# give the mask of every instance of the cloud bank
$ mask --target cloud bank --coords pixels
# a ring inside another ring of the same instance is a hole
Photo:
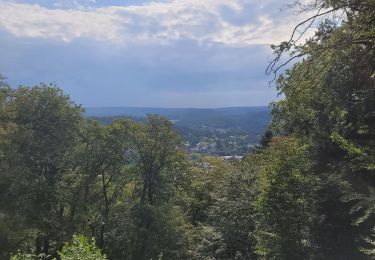
[[[291,12],[280,12],[280,9],[288,0],[90,0],[0,0],[0,73],[8,77],[8,82],[15,86],[22,84],[31,85],[41,82],[55,82],[77,102],[87,106],[142,106],[185,107],[253,106],[266,105],[277,98],[276,90],[268,87],[269,78],[264,73],[268,61],[272,56],[272,52],[268,45],[277,43],[288,38],[293,27],[302,18]]]
[[[175,0],[159,2],[147,2],[139,5],[121,6],[108,6],[96,7],[95,5],[83,6],[76,3],[76,8],[56,8],[62,4],[55,4],[53,9],[37,4],[30,4],[7,1],[0,1],[0,28],[20,37],[45,38],[70,42],[80,38],[86,38],[118,44],[127,44],[131,42],[149,43],[154,42],[163,44],[182,39],[189,39],[201,43],[219,43],[229,45],[273,44],[284,39],[291,30],[296,18],[295,14],[283,15],[275,15],[281,5],[279,1],[271,0],[258,1],[234,0]]]

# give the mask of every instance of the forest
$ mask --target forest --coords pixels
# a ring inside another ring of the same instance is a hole
[[[0,259],[138,259],[142,260],[163,259],[375,259],[375,0],[315,0],[308,3],[295,1],[304,13],[316,12],[304,21],[305,25],[322,18],[314,35],[302,43],[293,39],[273,47],[275,57],[266,70],[275,77],[274,84],[283,99],[271,104],[272,120],[257,149],[239,161],[225,161],[218,157],[201,155],[191,160],[185,146],[169,120],[157,115],[149,115],[147,120],[141,122],[128,119],[118,119],[107,125],[84,117],[84,109],[54,84],[10,87],[3,76],[0,81]]]

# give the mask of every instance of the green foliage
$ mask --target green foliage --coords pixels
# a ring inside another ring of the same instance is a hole
[[[374,237],[375,231],[373,228],[371,231],[371,235],[368,235],[370,236],[364,238],[364,239],[366,243],[363,247],[360,248],[361,252],[362,252],[368,256],[371,258],[369,259],[374,259],[375,255],[375,241]]]
[[[375,10],[373,0],[348,1],[334,0],[318,0],[301,6],[307,10],[321,8],[322,13],[345,12],[344,18],[337,24],[332,18],[321,22],[315,34],[302,45],[293,40],[273,47],[277,56],[270,68],[277,71],[275,67],[284,52],[290,51],[292,59],[304,57],[277,79],[276,86],[285,99],[272,104],[272,122],[262,139],[261,148],[239,162],[230,162],[214,157],[196,156],[190,160],[185,147],[169,120],[152,114],[143,122],[128,120],[115,120],[110,126],[82,118],[82,109],[53,84],[11,89],[0,75],[0,259],[52,259],[130,259],[366,259],[374,257],[375,195],[375,76],[375,50],[374,46]],[[65,243],[76,233],[71,243]],[[14,253],[18,250],[31,254]]]
[[[321,220],[316,227],[316,235],[322,257],[331,258],[340,258],[347,257],[355,259],[364,257],[358,249],[364,246],[362,238],[368,236],[374,224],[374,209],[371,205],[374,182],[375,138],[373,129],[375,129],[375,82],[373,77],[375,68],[374,29],[375,6],[372,0],[361,1],[317,1],[308,7],[334,7],[330,12],[345,12],[344,19],[338,23],[331,19],[322,21],[314,37],[299,45],[295,42],[284,43],[275,48],[278,61],[284,51],[289,51],[293,57],[305,57],[280,76],[276,83],[279,90],[286,98],[275,104],[273,110],[273,121],[270,128],[274,135],[294,135],[310,146],[308,152],[312,163],[311,174],[320,178],[318,193],[318,216]]]
[[[0,161],[1,171],[1,208],[5,215],[13,217],[4,217],[5,223],[17,226],[9,231],[4,239],[11,243],[18,243],[27,248],[33,239],[36,243],[36,254],[44,253],[48,255],[48,248],[56,246],[56,244],[52,245],[49,237],[53,237],[54,241],[62,242],[64,234],[63,222],[61,220],[61,195],[57,192],[61,178],[64,174],[67,165],[65,159],[70,150],[75,144],[78,130],[82,121],[81,115],[82,109],[76,105],[55,86],[42,85],[29,88],[23,87],[7,90],[2,109],[1,129],[3,138]]]
[[[38,256],[31,254],[24,254],[20,252],[17,252],[17,254],[11,256],[10,260],[28,260],[43,259],[43,255],[39,256]]]
[[[79,259],[92,260],[106,260],[106,255],[102,254],[101,250],[96,247],[95,240],[93,239],[89,240],[89,239],[82,235],[73,235],[72,241],[70,243],[66,243],[59,254],[61,260],[75,260]]]
[[[217,180],[218,185],[213,206],[211,208],[210,216],[217,231],[219,231],[222,237],[222,252],[218,255],[224,259],[251,259],[255,258],[255,239],[254,237],[255,223],[254,217],[255,211],[252,203],[255,199],[258,189],[256,185],[258,164],[259,162],[257,157],[252,155],[233,165],[227,164],[225,168],[221,165],[220,169],[225,170],[223,177]]]
[[[351,143],[347,140],[342,137],[341,135],[336,132],[335,132],[331,134],[331,139],[333,142],[337,144],[351,156],[356,156],[354,155],[361,156],[365,156],[366,154],[361,149],[356,147]]]
[[[306,151],[306,147],[293,138],[280,137],[274,139],[266,150],[262,151],[261,164],[259,170],[259,178],[257,186],[259,192],[254,202],[257,222],[255,236],[257,241],[256,246],[256,251],[258,255],[267,259],[304,259],[314,255],[314,241],[312,232],[312,228],[315,223],[316,210],[314,188],[318,181],[313,177],[309,175],[309,162]]]

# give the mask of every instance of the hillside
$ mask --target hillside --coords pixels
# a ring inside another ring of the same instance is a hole
[[[157,114],[165,117],[172,121],[176,130],[182,137],[191,152],[196,152],[217,155],[242,155],[252,151],[255,146],[259,141],[270,121],[270,112],[268,107],[239,107],[217,108],[150,108],[118,107],[104,107],[102,108],[87,108],[85,114],[87,117],[94,118],[103,123],[108,124],[114,119],[124,117],[128,117],[141,120],[149,114]]]

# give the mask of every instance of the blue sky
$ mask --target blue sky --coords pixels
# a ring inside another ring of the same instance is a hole
[[[20,0],[16,1],[0,0],[0,73],[7,77],[7,81],[14,86],[23,85],[33,85],[42,82],[55,82],[75,101],[87,107],[104,106],[195,107],[253,106],[266,105],[277,98],[275,89],[268,86],[269,77],[264,74],[265,68],[272,55],[269,45],[278,43],[288,38],[293,27],[300,17],[290,10],[281,12],[280,8],[288,2],[277,0],[127,0]]]

